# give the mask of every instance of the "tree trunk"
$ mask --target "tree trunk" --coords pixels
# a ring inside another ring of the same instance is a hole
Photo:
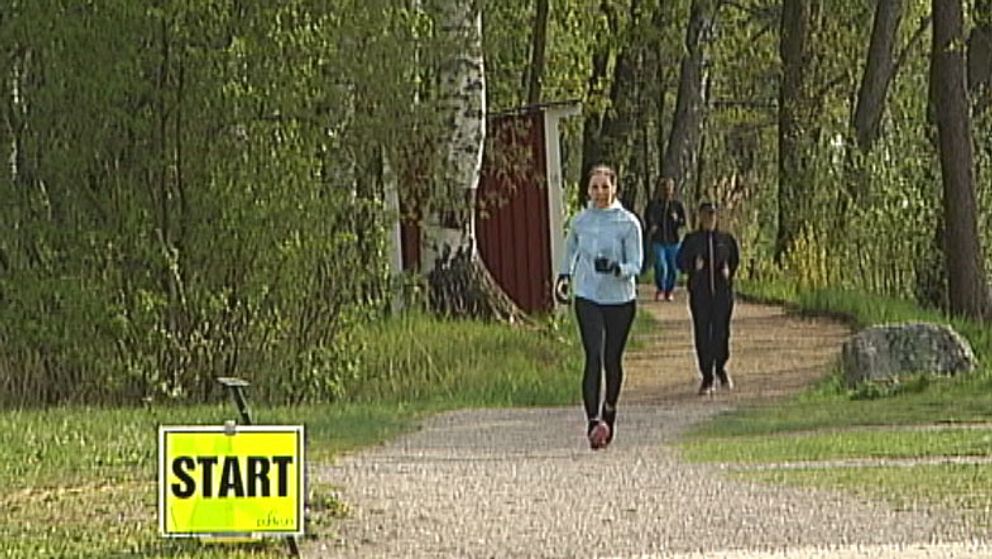
[[[970,34],[967,45],[968,67],[968,85],[975,111],[976,118],[984,113],[992,103],[992,0],[975,0],[973,15],[975,25]]]
[[[652,27],[659,36],[652,45],[652,50],[654,57],[654,62],[651,73],[657,88],[653,93],[656,100],[655,109],[655,156],[657,160],[657,168],[660,175],[664,166],[664,159],[667,143],[667,136],[665,126],[666,97],[668,92],[667,65],[667,57],[665,51],[665,45],[661,38],[660,30],[664,29],[665,21],[663,10],[658,7],[652,17]],[[654,193],[649,192],[649,197]]]
[[[639,213],[640,208],[644,207],[651,196],[652,192],[653,177],[650,148],[651,140],[651,121],[650,116],[646,116],[638,121],[638,152],[640,183],[642,196],[637,197],[628,207],[632,212]],[[638,91],[637,104],[644,112],[649,111],[653,101],[649,96],[650,88],[641,86]],[[639,65],[641,75],[649,75],[652,67],[649,53],[645,51],[642,55]]]
[[[808,66],[810,57],[809,34],[811,19],[810,0],[795,0],[783,3],[781,19],[780,54],[783,70],[779,93],[779,127],[778,132],[779,170],[778,223],[775,251],[775,259],[779,261],[792,244],[803,225],[807,213],[802,206],[809,202],[806,195],[807,173],[807,144],[804,118],[807,101]]]
[[[861,153],[869,153],[878,138],[881,120],[884,113],[889,85],[894,78],[898,68],[896,45],[899,30],[905,7],[905,0],[878,0],[876,5],[871,36],[852,121],[857,146]],[[829,233],[833,243],[839,246],[846,242],[845,236],[849,230],[848,223],[850,208],[859,206],[861,198],[870,188],[870,179],[864,171],[861,160],[854,157],[853,149],[849,148],[846,158],[846,186],[842,195],[837,198],[836,212]]]
[[[949,302],[952,313],[978,319],[982,318],[988,309],[989,293],[985,275],[983,255],[977,227],[977,209],[974,178],[974,163],[970,114],[966,88],[963,15],[960,0],[933,0],[933,36],[931,77],[935,82],[937,128],[943,184],[946,233],[945,242],[946,265],[949,285]]]
[[[32,186],[25,169],[25,156],[24,149],[28,106],[23,87],[31,58],[29,50],[13,44],[10,50],[9,76],[3,76],[6,82],[3,92],[4,96],[4,110],[0,111],[5,137],[6,157],[4,162],[8,165],[9,181],[5,189],[10,197],[7,202],[10,210],[23,204]],[[18,234],[10,239],[11,245],[0,244],[0,276],[13,272],[15,254],[22,251],[30,254],[38,251],[13,248],[19,245],[25,246],[29,244],[26,233],[33,228],[25,228],[21,222],[26,218],[18,212],[0,212],[0,216],[4,221],[9,230]],[[0,291],[0,302],[5,295]]]
[[[656,162],[659,175],[661,175],[664,164],[664,155],[667,144],[664,124],[665,120],[665,100],[667,93],[667,89],[661,76],[659,75],[660,90],[657,94],[656,109],[655,144],[657,161]],[[653,195],[653,190],[648,196]],[[657,71],[660,75],[661,70]]]
[[[915,262],[915,282],[914,295],[918,303],[925,306],[945,311],[949,309],[948,294],[948,281],[945,266],[945,231],[943,214],[938,214],[927,245],[922,248],[920,257]],[[934,169],[933,174],[938,174]]]
[[[23,138],[26,126],[25,124],[27,108],[22,87],[26,70],[27,62],[30,58],[28,49],[12,48],[9,82],[9,96],[6,100],[8,104],[5,117],[6,128],[9,135],[9,162],[10,183],[20,191],[27,191],[29,187],[24,176],[24,161]]]
[[[703,103],[704,61],[705,54],[704,43],[712,25],[713,7],[708,0],[692,0],[685,40],[685,53],[681,61],[680,80],[672,126],[661,172],[663,176],[674,179],[677,189],[681,190],[693,170],[698,151],[701,132]]]
[[[535,104],[540,102],[544,75],[545,65],[546,40],[549,14],[549,0],[536,0],[536,12],[532,36],[531,59],[529,71],[529,80],[527,98],[528,104]]]
[[[177,197],[172,176],[175,163],[174,143],[178,138],[170,138],[171,125],[175,120],[175,109],[169,101],[175,102],[171,96],[175,94],[175,77],[173,73],[175,50],[174,39],[169,19],[164,14],[160,16],[159,26],[160,36],[158,70],[156,78],[157,102],[156,106],[157,144],[160,160],[154,171],[157,189],[152,196],[157,203],[157,213],[156,232],[162,253],[166,259],[165,265],[161,267],[161,286],[168,299],[165,330],[178,339],[183,339],[187,334],[186,325],[186,304],[179,272],[181,268],[179,248],[177,242],[179,236],[174,201]],[[185,386],[185,376],[189,369],[188,357],[180,352],[165,352],[160,368],[168,373],[173,389]],[[146,376],[142,381],[147,385],[150,379]]]
[[[702,134],[699,142],[698,153],[696,160],[696,164],[694,186],[694,196],[692,201],[695,205],[704,200],[716,203],[720,201],[713,200],[706,194],[703,179],[703,174],[705,166],[706,146],[706,136]]]
[[[604,116],[600,113],[590,110],[586,114],[583,126],[583,143],[580,185],[578,192],[580,206],[584,206],[588,199],[588,194],[584,185],[586,176],[593,166],[603,162],[603,149],[601,133]],[[602,83],[606,78],[611,50],[609,41],[598,41],[594,49],[592,59],[592,67],[587,88],[587,97],[594,97],[601,94]],[[616,18],[610,3],[604,0],[599,7],[606,17],[610,25],[612,34],[616,33]]]
[[[440,109],[451,135],[445,138],[445,161],[434,207],[441,210],[433,212],[425,228],[425,247],[421,269],[426,270],[432,310],[443,315],[514,321],[521,317],[521,312],[498,286],[478,256],[475,234],[474,201],[481,172],[485,132],[485,89],[481,10],[479,0],[441,0],[435,3],[441,32],[446,36],[448,49],[440,64]]]
[[[900,24],[904,10],[904,0],[879,0],[876,8],[870,44],[865,68],[860,87],[854,118],[854,126],[859,147],[865,152],[869,151],[877,138],[889,85],[894,73],[895,65],[895,46]]]
[[[635,115],[637,110],[636,101],[638,85],[635,64],[637,45],[627,44],[619,53],[616,60],[610,94],[610,106],[603,118],[601,134],[604,162],[615,168],[619,174],[629,175],[628,163],[631,156]],[[634,0],[633,5],[638,3]]]
[[[610,101],[608,108],[604,114],[587,118],[587,127],[584,132],[583,177],[594,164],[607,163],[621,174],[625,174],[632,149],[632,135],[637,109],[637,91],[638,87],[636,66],[637,54],[640,46],[636,37],[624,43],[617,55],[609,93]],[[594,54],[593,72],[590,82],[590,93],[598,90],[600,81],[606,74],[609,56],[609,47],[607,43]],[[610,23],[611,33],[619,35],[619,19],[614,9],[604,2],[601,7]],[[638,17],[640,1],[632,0],[630,8],[631,28]],[[586,196],[584,189],[580,189],[583,202]]]
[[[921,304],[949,311],[947,269],[945,265],[947,245],[946,240],[945,213],[940,211],[935,213],[929,244],[923,251],[922,257],[915,261],[916,271],[916,297]],[[937,77],[934,73],[937,68],[931,63],[928,69],[927,98],[925,121],[925,134],[935,153],[939,156],[940,148],[937,129]],[[935,185],[940,178],[940,170],[929,168],[922,180],[929,180]],[[933,200],[940,208],[944,207],[943,190],[935,190]],[[925,21],[927,29],[932,29],[932,15]]]

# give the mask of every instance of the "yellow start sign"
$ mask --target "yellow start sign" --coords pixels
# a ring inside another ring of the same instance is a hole
[[[283,536],[303,534],[304,446],[303,426],[236,426],[233,430],[220,426],[200,426],[168,427],[159,428],[159,525],[164,536],[241,535],[245,534]]]

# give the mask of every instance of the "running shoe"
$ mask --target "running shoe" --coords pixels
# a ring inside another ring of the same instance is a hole
[[[588,437],[590,444],[590,448],[593,450],[597,450],[605,448],[609,442],[611,435],[610,428],[605,422],[599,421],[589,432]]]
[[[698,390],[698,395],[703,396],[712,396],[714,389],[712,380],[708,381],[704,380],[701,384]]]
[[[722,389],[731,390],[735,387],[732,379],[729,374],[725,369],[721,369],[716,372],[716,375],[719,380]]]
[[[615,424],[617,412],[616,408],[610,409],[604,404],[601,415],[608,428],[608,435],[606,441],[606,445],[608,445],[612,442],[615,432]]]

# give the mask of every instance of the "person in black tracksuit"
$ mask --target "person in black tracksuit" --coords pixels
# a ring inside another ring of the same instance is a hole
[[[690,308],[693,320],[696,351],[702,379],[699,391],[701,395],[712,393],[715,376],[725,388],[732,388],[732,381],[726,370],[726,364],[729,358],[729,345],[730,323],[734,304],[733,281],[739,262],[739,252],[737,243],[733,236],[717,229],[717,209],[712,203],[702,203],[699,208],[699,229],[685,237],[677,256],[679,268],[688,275],[688,285]]]

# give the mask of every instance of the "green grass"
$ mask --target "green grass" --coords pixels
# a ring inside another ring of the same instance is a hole
[[[237,416],[232,406],[213,406],[112,409],[57,408],[48,410],[14,411],[0,414],[0,447],[5,450],[0,456],[0,479],[7,490],[72,486],[100,482],[112,483],[155,479],[157,431],[158,425],[220,424]],[[302,424],[306,426],[309,453],[312,459],[325,459],[335,454],[382,441],[407,427],[420,410],[413,407],[351,405],[319,405],[254,410],[257,423]]]
[[[447,409],[458,407],[564,405],[577,402],[579,396],[578,385],[583,357],[574,313],[569,310],[556,317],[543,317],[538,324],[520,327],[465,321],[452,321],[414,314],[372,325],[357,334],[357,341],[365,350],[359,369],[347,384],[346,392],[352,400],[360,402],[432,404]],[[657,325],[651,314],[641,309],[635,316],[629,348],[635,349],[644,343],[638,334],[651,332]]]
[[[719,415],[695,428],[681,444],[685,457],[697,461],[754,464],[848,459],[992,456],[992,376],[988,365],[992,355],[992,335],[987,327],[968,321],[948,318],[932,310],[921,309],[910,302],[839,290],[801,291],[784,281],[758,283],[743,281],[738,285],[746,299],[783,304],[802,314],[837,317],[858,328],[887,322],[926,321],[950,324],[969,340],[982,366],[978,372],[953,378],[916,376],[887,387],[867,384],[852,389],[845,386],[839,371],[789,401],[740,408]],[[917,503],[951,507],[979,515],[986,524],[992,507],[992,467],[985,465],[918,465],[909,467],[775,469],[740,474],[752,480],[838,489],[875,498],[889,498],[898,505]]]
[[[698,440],[689,443],[683,448],[684,454],[690,460],[704,462],[763,463],[848,459],[855,458],[912,458],[946,456],[992,456],[992,426],[986,429],[974,429],[970,428],[834,431],[792,432],[771,436],[767,434]]]
[[[992,330],[985,325],[961,318],[950,318],[933,309],[923,309],[911,301],[839,289],[820,289],[809,291],[801,291],[788,282],[780,280],[761,282],[740,280],[737,287],[745,298],[760,302],[783,304],[805,314],[830,316],[842,319],[857,327],[893,322],[922,321],[949,324],[968,339],[981,362],[987,364],[985,357],[992,355]]]
[[[836,290],[819,290],[811,292],[798,292],[781,283],[761,284],[742,282],[743,292],[760,300],[784,302],[802,313],[843,317],[859,327],[883,323],[919,320],[950,324],[969,340],[981,365],[978,372],[953,378],[915,377],[904,381],[893,389],[877,390],[862,387],[847,389],[838,371],[792,401],[763,407],[741,409],[720,417],[718,421],[701,426],[697,432],[701,436],[755,435],[799,430],[826,429],[871,425],[906,425],[942,422],[971,422],[992,421],[992,374],[988,365],[992,356],[992,333],[983,325],[963,320],[950,320],[934,311],[921,309],[906,301]]]
[[[746,300],[761,303],[794,305],[798,295],[798,290],[794,283],[775,279],[764,281],[755,281],[742,278],[737,278],[734,283],[738,294]]]
[[[853,399],[848,392],[818,393],[812,391],[788,401],[742,408],[719,415],[712,421],[701,424],[692,433],[697,438],[755,436],[822,429],[839,429],[872,426],[918,425],[940,423],[968,423],[992,421],[992,380],[984,376],[969,379],[949,379],[932,383],[922,392],[901,394],[891,397],[867,400]],[[832,377],[826,384],[833,385],[835,381]]]
[[[283,545],[275,540],[252,545],[221,546],[160,539],[156,530],[157,429],[159,425],[219,424],[236,416],[233,405],[223,404],[188,407],[161,406],[123,409],[77,408],[0,412],[0,518],[0,557],[272,557],[283,556]],[[305,424],[309,463],[328,461],[344,452],[374,445],[413,428],[427,414],[460,407],[562,405],[578,402],[582,354],[572,313],[523,327],[444,320],[413,314],[387,320],[359,331],[354,339],[363,356],[342,380],[346,402],[274,407],[253,404],[256,423]],[[311,486],[310,502],[315,511],[312,521],[323,528],[348,509],[334,499],[332,487]],[[635,334],[654,326],[648,314],[641,312],[634,326]]]
[[[740,472],[736,474],[739,478],[762,483],[783,484],[845,492],[876,501],[888,502],[897,509],[930,508],[935,506],[943,509],[961,512],[976,525],[987,528],[992,526],[992,496],[989,489],[992,484],[992,469],[988,465],[972,464],[936,464],[907,467],[873,467],[785,470],[775,470],[755,472]]]
[[[537,326],[513,327],[501,324],[443,320],[421,315],[409,315],[373,324],[358,334],[357,341],[364,350],[360,368],[348,383],[347,393],[352,400],[360,402],[437,404],[444,407],[558,405],[576,402],[576,372],[581,368],[581,353],[574,321],[569,312],[556,319],[547,318]]]
[[[55,409],[39,411],[7,412],[0,415],[0,482],[5,487],[0,500],[0,557],[221,557],[278,553],[280,548],[272,542],[236,547],[201,546],[193,542],[166,542],[159,539],[156,524],[157,429],[159,425],[216,424],[235,417],[232,405],[191,407],[130,409]],[[375,406],[350,404],[339,406],[329,405],[255,410],[256,422],[306,425],[310,463],[381,441],[411,427],[411,421],[425,410],[406,406]]]

